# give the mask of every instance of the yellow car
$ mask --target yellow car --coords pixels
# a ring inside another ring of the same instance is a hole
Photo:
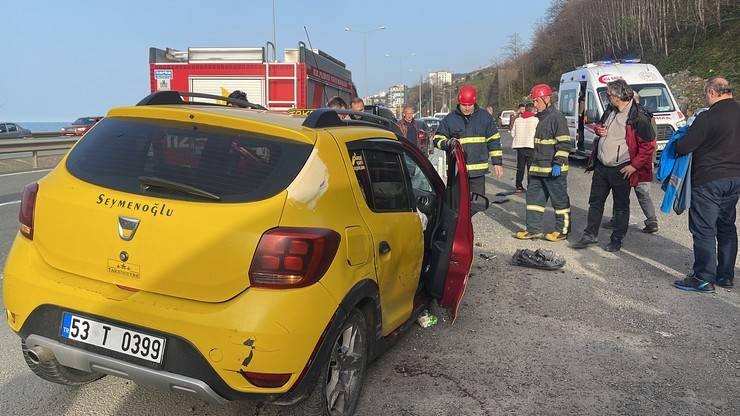
[[[7,259],[3,286],[8,326],[20,336],[24,358],[31,370],[44,380],[78,386],[109,374],[170,390],[184,391],[213,402],[252,399],[296,406],[300,414],[353,414],[367,365],[412,323],[430,299],[435,299],[455,317],[472,263],[471,202],[462,150],[458,144],[448,156],[447,187],[418,148],[398,138],[380,117],[325,109],[314,111],[306,118],[263,111],[184,101],[177,92],[158,92],[144,99],[137,106],[113,109],[77,143],[51,173],[25,188],[20,211],[20,229]]]

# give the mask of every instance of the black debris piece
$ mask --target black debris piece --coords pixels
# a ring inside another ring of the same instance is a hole
[[[512,257],[512,264],[517,266],[528,267],[546,270],[557,270],[563,267],[566,262],[564,258],[550,250],[538,249],[534,251],[527,249],[518,249]]]

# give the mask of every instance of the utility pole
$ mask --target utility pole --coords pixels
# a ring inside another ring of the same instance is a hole
[[[430,115],[434,115],[435,113],[434,100],[434,79],[433,79],[430,74],[430,88],[431,104]]]
[[[419,92],[419,117],[421,117],[423,116],[422,111],[422,92],[423,76],[423,72],[420,72]]]

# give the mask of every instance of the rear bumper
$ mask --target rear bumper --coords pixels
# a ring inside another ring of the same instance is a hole
[[[85,357],[92,354],[114,360],[96,364],[123,363],[110,369],[128,374],[131,379],[147,383],[152,374],[165,374],[163,380],[154,384],[164,385],[170,382],[169,374],[174,374],[189,382],[174,385],[194,390],[198,396],[209,393],[190,380],[201,381],[219,396],[229,400],[253,399],[288,404],[299,400],[312,385],[313,368],[320,364],[311,358],[328,325],[342,309],[321,284],[293,290],[248,289],[229,301],[218,303],[209,303],[171,297],[145,292],[128,292],[110,284],[92,280],[49,267],[40,257],[30,241],[18,237],[9,254],[4,272],[3,300],[8,312],[8,325],[25,340],[34,340],[33,336],[41,337],[72,348]],[[159,365],[60,337],[61,315],[65,311],[166,338],[164,361]],[[239,371],[267,374],[292,374],[283,387],[264,388],[251,384]],[[139,372],[122,369],[125,363],[155,371],[144,376]]]
[[[132,380],[138,384],[152,385],[163,390],[179,391],[191,394],[205,401],[222,404],[228,401],[217,393],[207,384],[200,380],[164,371],[155,370],[77,348],[37,335],[31,335],[26,338],[26,343],[29,348],[40,346],[47,348],[52,351],[57,361],[62,365],[83,371],[103,373]]]

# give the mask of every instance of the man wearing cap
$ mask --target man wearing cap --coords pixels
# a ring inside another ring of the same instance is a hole
[[[450,113],[440,122],[434,138],[434,143],[437,148],[447,151],[451,149],[452,142],[456,140],[462,145],[465,155],[471,193],[485,195],[485,174],[489,172],[489,158],[498,179],[503,175],[502,163],[503,153],[498,132],[493,118],[487,111],[480,108],[476,105],[477,91],[472,85],[463,85],[458,92],[458,104],[455,111]]]
[[[537,116],[539,120],[535,131],[534,146],[529,174],[528,187],[526,193],[526,229],[518,232],[516,238],[524,240],[544,238],[549,241],[561,241],[567,239],[570,228],[570,206],[567,185],[568,157],[571,149],[569,132],[566,119],[563,114],[552,106],[552,90],[547,84],[537,84],[531,90],[530,97],[538,111]],[[556,219],[556,229],[552,232],[544,234],[543,223],[543,218],[548,198],[552,201]]]

